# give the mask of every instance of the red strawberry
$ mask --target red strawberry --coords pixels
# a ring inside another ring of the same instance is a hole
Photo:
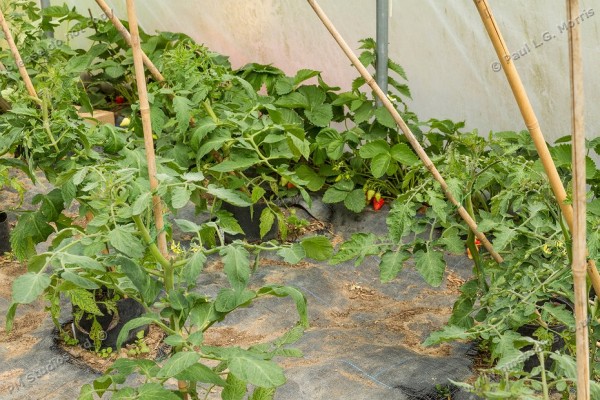
[[[115,103],[119,104],[123,104],[125,103],[125,99],[124,97],[119,95],[115,97]]]
[[[372,204],[373,208],[375,211],[379,211],[385,203],[385,199],[381,198],[379,200],[375,197],[373,197],[372,200]]]

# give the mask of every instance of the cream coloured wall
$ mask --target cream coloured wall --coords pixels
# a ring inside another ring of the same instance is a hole
[[[390,23],[390,56],[404,66],[408,74],[413,95],[411,106],[422,118],[433,117],[467,121],[469,127],[486,134],[490,130],[516,130],[525,128],[502,72],[493,71],[492,64],[497,59],[472,1],[412,0],[392,0],[392,13]],[[234,66],[241,66],[248,62],[272,63],[290,74],[301,68],[321,69],[327,81],[346,88],[355,77],[356,73],[307,3],[299,0],[138,0],[137,4],[142,26],[148,31],[165,30],[185,32],[216,51],[229,55]],[[565,0],[505,0],[490,2],[510,49],[523,54],[516,62],[546,136],[555,139],[570,132],[567,43],[567,33],[558,28],[566,21]],[[600,43],[600,1],[582,0],[582,7],[589,11],[582,23],[585,53],[587,130],[589,138],[600,134]],[[321,0],[320,3],[349,44],[356,48],[358,39],[375,35],[375,0]],[[95,15],[101,15],[93,0],[67,0],[82,10],[92,9]],[[125,17],[125,0],[107,1],[121,18]],[[63,0],[53,0],[54,5]]]

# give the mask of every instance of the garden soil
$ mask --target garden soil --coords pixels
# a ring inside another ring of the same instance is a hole
[[[436,347],[425,347],[421,344],[431,332],[441,328],[449,318],[460,284],[471,275],[472,262],[466,257],[446,256],[448,268],[443,284],[438,288],[428,286],[409,262],[398,278],[389,283],[380,283],[376,258],[368,258],[358,267],[351,262],[333,266],[325,262],[305,262],[292,266],[276,259],[265,259],[252,277],[251,286],[258,287],[267,284],[286,284],[300,289],[308,299],[310,327],[296,345],[305,355],[301,358],[284,358],[277,360],[285,369],[288,381],[276,394],[277,400],[316,400],[344,399],[361,400],[448,399],[447,393],[453,393],[451,399],[473,399],[477,397],[459,391],[451,386],[450,380],[463,381],[472,377],[474,347],[467,343],[444,344]],[[94,380],[111,363],[82,350],[67,351],[56,343],[54,325],[44,310],[42,301],[18,308],[14,330],[9,333],[0,327],[0,399],[76,399],[81,386]],[[249,307],[237,310],[207,332],[205,338],[207,344],[247,347],[276,338],[298,322],[293,300],[285,298],[263,298]],[[297,215],[310,219],[312,228],[329,235],[336,243],[356,232],[384,233],[387,229],[385,224],[386,210],[364,212],[358,216],[340,208],[331,208],[317,204],[310,214],[300,207]],[[10,303],[10,287],[13,280],[27,268],[5,255],[0,258],[0,322],[4,327],[5,315]],[[197,290],[212,297],[228,283],[219,260],[212,258],[198,281]],[[152,357],[159,358],[162,350],[155,333],[148,338],[153,349]],[[182,210],[177,217],[196,218],[191,208]],[[65,304],[64,323],[71,312]],[[26,197],[30,200],[32,187]]]

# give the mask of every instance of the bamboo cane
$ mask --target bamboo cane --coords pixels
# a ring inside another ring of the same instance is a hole
[[[140,103],[140,110],[142,118],[145,146],[151,190],[156,193],[158,186],[156,163],[152,133],[151,117],[144,70],[143,53],[141,47],[137,16],[135,9],[135,0],[126,0],[129,23],[131,31],[131,44],[133,51],[134,64],[136,73],[136,78]],[[157,243],[158,249],[165,258],[169,257],[168,252],[164,224],[162,204],[160,196],[154,194],[152,200],[155,223],[158,234]],[[187,400],[190,398],[187,394],[188,386],[185,381],[178,381],[178,386],[183,394],[183,399]],[[165,287],[167,291],[172,290],[173,282],[168,282],[165,278]],[[167,276],[167,270],[164,275]]]
[[[133,54],[140,105],[140,110],[142,118],[145,148],[147,160],[150,185],[151,191],[156,192],[159,184],[157,178],[156,157],[154,151],[154,146],[149,102],[148,97],[144,69],[141,54],[141,46],[135,10],[134,0],[127,0],[128,15],[131,31],[131,42],[133,50]],[[156,193],[153,197],[153,210],[156,227],[158,234],[157,245],[162,255],[168,258],[168,251],[164,226],[162,203],[160,198]]]
[[[572,113],[572,132],[573,206],[574,215],[572,237],[572,250],[573,254],[572,267],[574,278],[576,333],[577,383],[577,400],[590,400],[590,382],[589,347],[587,320],[587,307],[588,297],[586,288],[586,160],[584,114],[584,107],[583,68],[581,50],[581,33],[579,24],[575,24],[569,31],[569,43]],[[580,13],[579,0],[567,0],[567,11],[568,21],[572,21]]]
[[[115,27],[128,44],[132,47],[132,38],[130,33],[127,29],[115,15],[113,11],[107,4],[104,0],[95,0],[98,5],[103,11],[105,14],[111,21]],[[147,67],[149,71],[155,79],[159,82],[164,82],[165,78],[154,64],[142,50],[142,54],[143,64]]]
[[[4,33],[7,42],[19,70],[19,72],[25,84],[27,89],[30,96],[37,99],[39,98],[28,73],[24,63],[21,57],[18,49],[15,43],[9,27],[2,10],[0,10],[0,24]]]
[[[567,195],[545,140],[538,121],[510,53],[488,4],[487,0],[474,0],[488,34],[492,42],[525,122],[541,160],[554,194],[571,232],[573,232],[573,207],[565,202]],[[600,296],[600,275],[593,260],[589,258],[587,270],[596,294]]]
[[[477,224],[467,211],[451,193],[447,184],[425,151],[400,115],[386,95],[379,87],[374,79],[368,71],[362,64],[342,37],[319,5],[313,0],[307,0],[320,19],[355,67],[373,90],[382,103],[391,114],[395,121],[406,137],[420,159],[436,180],[441,186],[444,193],[449,201],[456,207],[459,214],[494,259],[499,263],[503,261],[502,257],[495,251],[492,245],[484,234],[478,230]]]

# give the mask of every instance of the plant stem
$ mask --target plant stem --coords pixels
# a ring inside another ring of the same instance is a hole
[[[157,246],[153,241],[140,216],[134,216],[131,218],[135,221],[136,226],[144,241],[149,248],[156,261],[162,266],[165,271],[165,280],[167,279],[166,274],[167,269],[172,267],[171,263],[165,258],[159,250]]]
[[[484,269],[477,246],[475,243],[475,235],[473,231],[469,229],[467,240],[467,246],[470,252],[474,262],[478,280],[480,288],[486,293],[489,289],[486,278]],[[466,197],[465,203],[466,209],[470,216],[474,219],[474,210],[473,206],[471,192]]]
[[[48,102],[47,96],[45,96],[41,104],[42,108],[43,123],[43,127],[49,139],[51,144],[55,149],[57,156],[60,152],[60,150],[55,139],[51,130],[49,117]]]
[[[209,100],[205,100],[203,103],[203,105],[205,109],[215,124],[219,124],[220,122],[219,118],[218,117],[214,111],[211,105]]]
[[[538,356],[540,363],[541,372],[541,376],[544,400],[548,400],[550,399],[549,395],[549,391],[547,382],[547,378],[546,374],[545,365],[544,355],[542,351],[540,351],[539,353],[538,351]]]

